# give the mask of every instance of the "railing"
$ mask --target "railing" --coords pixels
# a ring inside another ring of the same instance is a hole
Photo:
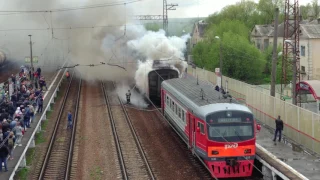
[[[29,148],[34,141],[34,140],[36,133],[40,131],[41,130],[41,126],[42,120],[46,120],[46,112],[50,110],[51,103],[54,103],[54,99],[57,95],[57,93],[59,90],[59,88],[64,77],[63,74],[66,73],[67,69],[65,69],[65,70],[62,75],[62,76],[53,92],[52,96],[51,97],[38,122],[34,130],[21,155],[17,163],[14,168],[13,172],[11,173],[10,180],[13,180],[14,176],[20,165],[25,159],[26,153]],[[52,82],[48,89],[49,90],[52,88],[62,71],[61,69],[60,69]],[[49,92],[48,90],[44,95],[44,99],[45,99]]]
[[[242,99],[252,111],[257,119],[271,128],[275,128],[275,124],[274,120],[279,116],[281,116],[281,118],[285,124],[285,126],[283,134],[288,138],[302,145],[306,148],[316,153],[320,154],[320,114],[315,113],[310,111],[294,105],[289,102],[281,101],[279,94],[274,97],[270,96],[268,92],[256,90],[256,86],[252,85],[227,77],[223,76],[222,80],[222,84],[225,89],[226,86],[228,90],[234,97]],[[190,66],[188,68],[188,73],[198,77],[199,79],[208,81],[214,84],[218,83],[217,82],[217,76],[212,72],[198,68],[195,69]]]

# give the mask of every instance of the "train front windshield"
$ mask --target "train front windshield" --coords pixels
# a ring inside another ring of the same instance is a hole
[[[234,142],[245,141],[253,138],[254,136],[254,122],[253,115],[249,113],[240,111],[221,111],[223,112],[219,112],[208,115],[206,119],[207,122],[207,126],[208,138],[213,141],[224,142]]]

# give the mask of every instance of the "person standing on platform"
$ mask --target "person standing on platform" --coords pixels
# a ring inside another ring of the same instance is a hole
[[[279,132],[279,137],[278,141],[280,142],[281,141],[281,137],[283,129],[283,122],[280,117],[280,116],[277,117],[279,118],[275,120],[276,126],[276,128],[274,138],[273,140],[275,143],[277,135]]]
[[[7,158],[9,154],[9,150],[7,146],[7,145],[4,144],[0,149],[0,173],[2,170],[2,164],[4,164],[5,172],[7,172],[8,171],[7,166]],[[3,141],[1,141],[0,143],[1,145]]]
[[[67,129],[70,129],[68,128],[72,129],[72,115],[70,111],[69,110],[67,118],[68,122]]]
[[[130,104],[131,93],[129,89],[128,92],[126,94],[127,104]]]
[[[37,104],[38,104],[38,108],[37,112],[40,113],[38,112],[42,113],[43,107],[43,99],[41,93],[38,97]]]
[[[41,68],[39,66],[37,69],[38,77],[41,77]]]
[[[66,73],[66,77],[69,82],[70,76],[70,74],[68,70]]]

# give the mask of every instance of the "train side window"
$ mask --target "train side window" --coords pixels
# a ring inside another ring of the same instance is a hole
[[[172,109],[174,113],[174,106],[175,104],[172,100]]]
[[[170,98],[169,100],[169,107],[171,108],[172,107],[171,100]]]
[[[178,115],[180,119],[182,118],[181,115],[181,109],[182,108],[178,107]]]
[[[168,106],[169,102],[169,98],[167,94],[166,96],[166,103]]]
[[[204,128],[204,124],[201,123],[200,130],[201,133],[204,134],[205,134]]]
[[[204,124],[200,122],[198,122],[198,127],[200,128],[200,132],[201,134],[205,134],[204,129]]]
[[[182,109],[182,121],[185,122],[185,113]]]
[[[177,104],[175,104],[174,111],[176,115],[178,115],[177,110]]]

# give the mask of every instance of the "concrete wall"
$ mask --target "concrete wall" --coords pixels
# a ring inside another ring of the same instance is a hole
[[[320,80],[320,52],[319,54],[320,48],[320,39],[313,39],[309,41],[311,41],[312,49],[312,53],[311,51],[312,56],[313,68],[313,79],[317,79]]]

